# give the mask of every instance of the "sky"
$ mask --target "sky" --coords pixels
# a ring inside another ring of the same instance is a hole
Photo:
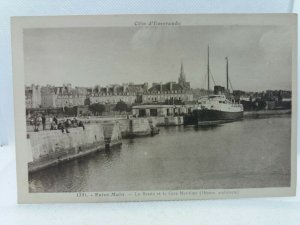
[[[24,64],[26,85],[34,84],[47,85],[45,84],[60,85],[70,83],[74,86],[93,86],[97,85],[104,86],[111,84],[119,84],[132,82],[138,84],[148,82],[150,87],[153,82],[162,82],[177,81],[179,76],[181,60],[183,62],[186,78],[193,88],[206,88],[207,52],[208,44],[210,49],[210,69],[216,84],[226,86],[226,65],[225,56],[229,58],[229,76],[234,90],[257,91],[276,89],[291,90],[292,48],[292,29],[288,26],[235,26],[189,26],[167,27],[116,27],[28,29],[24,29]]]

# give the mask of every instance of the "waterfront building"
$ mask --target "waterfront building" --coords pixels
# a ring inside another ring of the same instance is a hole
[[[190,83],[186,81],[186,77],[183,66],[183,63],[181,63],[180,74],[178,79],[178,83],[174,82],[168,82],[164,84],[160,83],[153,83],[152,86],[147,92],[143,93],[142,100],[143,103],[165,103],[170,104],[181,103],[189,101],[193,101],[193,95],[192,91],[190,87]]]
[[[41,88],[42,102],[42,107],[45,108],[59,108],[70,107],[78,105],[83,105],[84,103],[85,96],[77,93],[77,88],[73,89],[71,85],[72,84],[65,84],[62,86],[57,86],[59,87],[47,85],[47,86]]]
[[[42,104],[41,93],[41,87],[38,85],[36,85],[32,84],[31,86],[27,87],[25,87],[25,100],[26,108],[40,108]]]
[[[251,97],[250,96],[246,96],[242,95],[244,96],[240,96],[239,101],[245,101],[249,102],[252,101]]]
[[[120,101],[122,101],[128,104],[132,104],[136,102],[137,97],[135,93],[127,93],[116,95],[110,94],[106,94],[100,93],[102,94],[94,94],[89,97],[90,99],[90,104],[100,103],[101,104],[115,104]]]
[[[165,103],[174,104],[175,102],[179,102],[192,101],[193,99],[193,95],[191,91],[189,90],[185,90],[178,84],[174,82],[169,82],[165,84],[155,84],[150,88],[148,92],[143,93],[142,100],[143,103]]]
[[[114,84],[116,85],[111,85],[104,87],[96,86],[94,89],[93,93],[89,96],[91,101],[91,104],[97,103],[106,104],[114,104],[120,101],[122,101],[130,105],[134,103],[141,103],[142,97],[141,99],[142,94],[148,90],[148,83],[140,84],[127,83],[127,84],[120,85]]]
[[[160,83],[154,83],[150,89],[147,83],[140,84],[126,83],[121,85],[113,84],[105,86],[97,85],[93,87],[77,87],[73,88],[70,84],[64,84],[61,86],[55,86],[49,85],[40,87],[32,85],[31,87],[26,87],[25,93],[26,95],[26,108],[60,108],[86,105],[98,103],[103,104],[115,104],[120,101],[122,101],[129,105],[136,104],[160,103],[173,104],[180,104],[193,101],[193,93],[190,87],[190,83],[186,81],[186,77],[183,66],[181,62],[180,72],[178,80],[178,83],[174,82],[168,82],[164,84]]]
[[[54,108],[56,107],[55,102],[55,87],[53,86],[48,85],[46,86],[41,88],[42,101],[42,105],[41,103],[42,108]]]
[[[159,117],[174,116],[184,114],[188,113],[187,112],[187,108],[183,105],[158,105],[154,104],[156,105],[141,105],[133,106],[132,109],[132,113],[134,117]]]
[[[48,85],[41,88],[41,107],[46,108],[58,108],[71,107],[79,105],[83,105],[87,95],[90,93],[88,88],[77,87],[73,88],[72,88],[71,84],[65,84],[62,86],[52,86]]]

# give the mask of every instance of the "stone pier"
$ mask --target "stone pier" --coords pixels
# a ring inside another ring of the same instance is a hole
[[[151,135],[151,129],[149,120],[146,118],[131,118],[133,119],[120,120],[119,122],[122,135],[124,138],[129,137],[134,137]]]
[[[108,130],[110,130],[113,128],[109,128],[109,124],[118,123],[121,134],[123,138],[129,137],[144,136],[151,135],[154,128],[154,131],[156,127],[156,123],[154,123],[146,117],[142,118],[115,118],[111,117],[113,118],[98,118],[80,119],[86,124],[102,124],[104,127],[104,133],[112,133]]]
[[[184,123],[183,116],[167,116],[165,117],[150,117],[148,118],[151,123],[155,126],[174,126],[183,125]]]
[[[119,121],[107,122],[108,121],[104,122],[103,121],[102,125],[104,129],[104,134],[105,146],[106,148],[110,148],[117,145],[121,145],[122,143],[122,137],[120,125]]]
[[[29,158],[28,159],[28,166],[29,172],[37,171],[43,168],[48,167],[53,165],[89,154],[93,152],[101,150],[105,148],[105,142],[103,126],[100,124],[92,124],[85,127],[85,129],[81,128],[73,128],[69,129],[69,133],[63,133],[59,130],[44,131],[38,132],[32,132],[28,133],[27,138],[28,142],[27,149]]]
[[[91,153],[122,144],[122,137],[132,137],[152,135],[153,133],[153,127],[147,118],[131,118],[133,119],[104,120],[85,121],[85,130],[81,127],[69,129],[69,133],[62,133],[61,130],[51,130],[36,132],[29,132],[27,140],[28,160],[29,172],[33,172],[59,163],[77,158]]]

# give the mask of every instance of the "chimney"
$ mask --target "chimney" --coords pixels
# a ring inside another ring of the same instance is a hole
[[[143,87],[144,91],[146,91],[148,90],[148,82],[145,82],[144,85],[144,89]]]
[[[66,86],[67,88],[67,92],[70,93],[72,88],[71,84],[69,82]]]
[[[123,84],[123,92],[126,93],[128,92],[128,86],[130,85],[126,84]]]
[[[117,87],[118,89],[117,85],[114,85],[113,88],[113,94],[116,95],[117,95]]]

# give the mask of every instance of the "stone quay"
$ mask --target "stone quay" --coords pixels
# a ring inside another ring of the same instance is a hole
[[[97,151],[101,151],[122,144],[122,138],[145,136],[157,134],[153,131],[156,129],[156,123],[147,118],[132,118],[128,119],[120,118],[91,118],[87,119],[83,119],[86,128],[78,127],[69,129],[69,133],[65,132],[63,134],[61,130],[48,130],[37,132],[28,132],[27,136],[28,166],[29,173],[48,167],[67,161],[87,155]]]

